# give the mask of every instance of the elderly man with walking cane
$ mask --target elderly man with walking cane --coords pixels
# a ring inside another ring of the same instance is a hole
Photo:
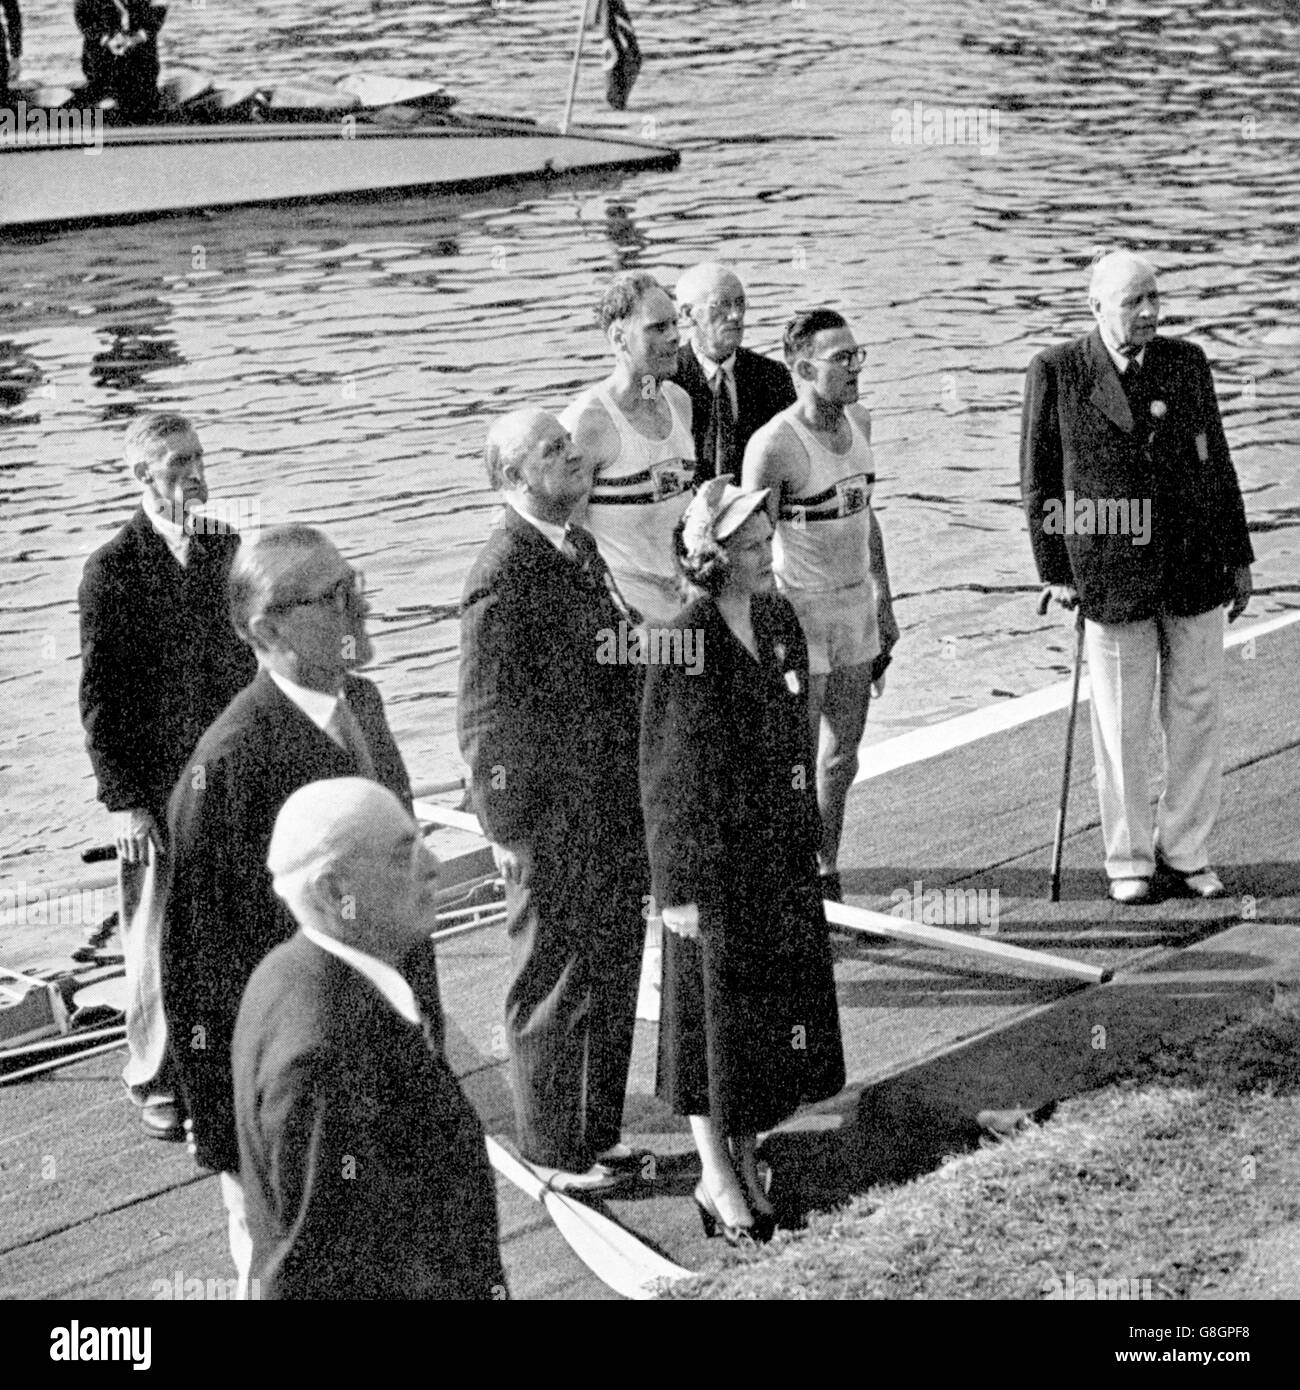
[[[1097,326],[1089,335],[1039,353],[1028,368],[1021,435],[1021,488],[1038,572],[1050,598],[1068,608],[1081,607],[1091,684],[1092,731],[1110,897],[1123,905],[1149,901],[1158,887],[1202,897],[1218,896],[1224,887],[1208,860],[1208,843],[1220,803],[1223,613],[1233,622],[1249,604],[1253,555],[1240,488],[1233,468],[1205,354],[1186,340],[1158,336],[1159,302],[1154,268],[1135,254],[1113,250],[1093,265],[1088,301]],[[1165,758],[1164,786],[1153,823],[1148,792],[1147,751],[1153,697],[1157,689]]]

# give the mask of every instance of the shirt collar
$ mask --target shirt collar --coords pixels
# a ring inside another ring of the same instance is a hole
[[[1132,361],[1136,361],[1141,369],[1146,349],[1145,346],[1131,358],[1111,348],[1109,344],[1103,339],[1103,343],[1115,366],[1118,373],[1123,376]]]
[[[707,379],[712,382],[713,378],[719,370],[725,371],[729,379],[734,377],[735,356],[734,352],[721,363],[715,361],[704,353],[693,340],[691,347]]]
[[[387,963],[329,936],[310,926],[304,925],[300,928],[306,937],[322,949],[341,959],[367,978],[401,1017],[411,1024],[418,1025],[422,1022],[412,988],[396,969]]]
[[[186,565],[190,547],[190,536],[182,525],[176,523],[163,513],[162,506],[158,499],[151,493],[146,491],[142,495],[141,506],[152,528],[166,544],[169,550],[181,565]]]
[[[287,679],[277,672],[268,669],[269,676],[285,696],[300,709],[315,726],[325,732],[335,712],[339,697],[306,688]]]
[[[561,526],[543,521],[523,510],[512,493],[505,493],[505,503],[522,518],[537,529],[555,548],[563,553],[567,534],[567,526]]]

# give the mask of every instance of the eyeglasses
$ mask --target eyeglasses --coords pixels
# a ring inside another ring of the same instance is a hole
[[[707,301],[705,306],[711,318],[719,319],[730,318],[733,314],[744,315],[747,307],[745,298],[741,296],[736,298],[724,299],[711,299]]]
[[[296,608],[323,605],[331,607],[338,614],[346,612],[350,603],[364,598],[366,592],[364,574],[359,570],[353,569],[323,592],[312,597],[285,601],[266,606],[266,612],[286,611]]]
[[[850,370],[858,370],[864,365],[867,355],[867,350],[861,346],[853,349],[844,349],[824,357],[812,357],[811,361],[825,361]]]

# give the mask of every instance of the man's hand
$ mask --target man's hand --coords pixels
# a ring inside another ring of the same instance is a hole
[[[507,881],[518,883],[522,877],[528,856],[525,847],[521,845],[514,847],[493,843],[491,847],[494,863]]]
[[[150,863],[152,853],[161,849],[161,837],[156,823],[150,812],[142,808],[114,813],[114,841],[119,859],[127,863]]]
[[[698,906],[694,903],[681,906],[662,908],[662,916],[665,928],[686,939],[699,939],[701,935]]]
[[[1245,565],[1235,569],[1232,574],[1233,595],[1228,608],[1228,622],[1231,623],[1245,611],[1254,590],[1250,565]]]
[[[871,695],[873,699],[879,699],[884,693],[886,686],[886,680],[887,672],[883,671],[871,681]]]
[[[1037,609],[1039,616],[1045,615],[1051,602],[1056,602],[1069,611],[1078,607],[1078,593],[1072,584],[1046,585],[1040,594]]]

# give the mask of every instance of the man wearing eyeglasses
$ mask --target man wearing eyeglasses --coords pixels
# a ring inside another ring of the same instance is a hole
[[[769,505],[775,529],[774,566],[777,584],[795,608],[807,637],[810,661],[809,706],[814,745],[820,747],[816,782],[824,832],[819,857],[824,896],[839,901],[841,893],[837,864],[847,794],[854,780],[872,692],[883,692],[885,668],[897,636],[881,535],[870,506],[875,477],[869,412],[859,404],[858,379],[865,357],[842,315],[824,308],[801,312],[786,327],[783,348],[798,400],[755,434],[746,451],[742,482],[746,489],[771,488]]]
[[[322,533],[303,525],[268,528],[241,551],[231,571],[229,597],[234,628],[257,655],[258,674],[205,732],[177,783],[169,808],[172,872],[164,909],[162,979],[170,1047],[190,1118],[192,1151],[201,1167],[219,1172],[230,1221],[232,1253],[243,1285],[252,1251],[244,1224],[230,1057],[231,1041],[242,992],[259,961],[295,931],[294,919],[274,892],[265,860],[276,816],[294,790],[321,779],[362,776],[386,786],[409,810],[412,797],[407,773],[388,726],[378,688],[353,672],[372,657],[363,580]]]
[[[689,394],[692,404],[692,429],[696,446],[696,483],[724,474],[739,477],[746,446],[754,433],[780,411],[794,404],[796,398],[789,373],[782,364],[742,347],[746,302],[744,286],[732,270],[718,262],[705,262],[686,270],[678,280],[675,295],[680,324],[690,335],[679,350],[676,383]]]

